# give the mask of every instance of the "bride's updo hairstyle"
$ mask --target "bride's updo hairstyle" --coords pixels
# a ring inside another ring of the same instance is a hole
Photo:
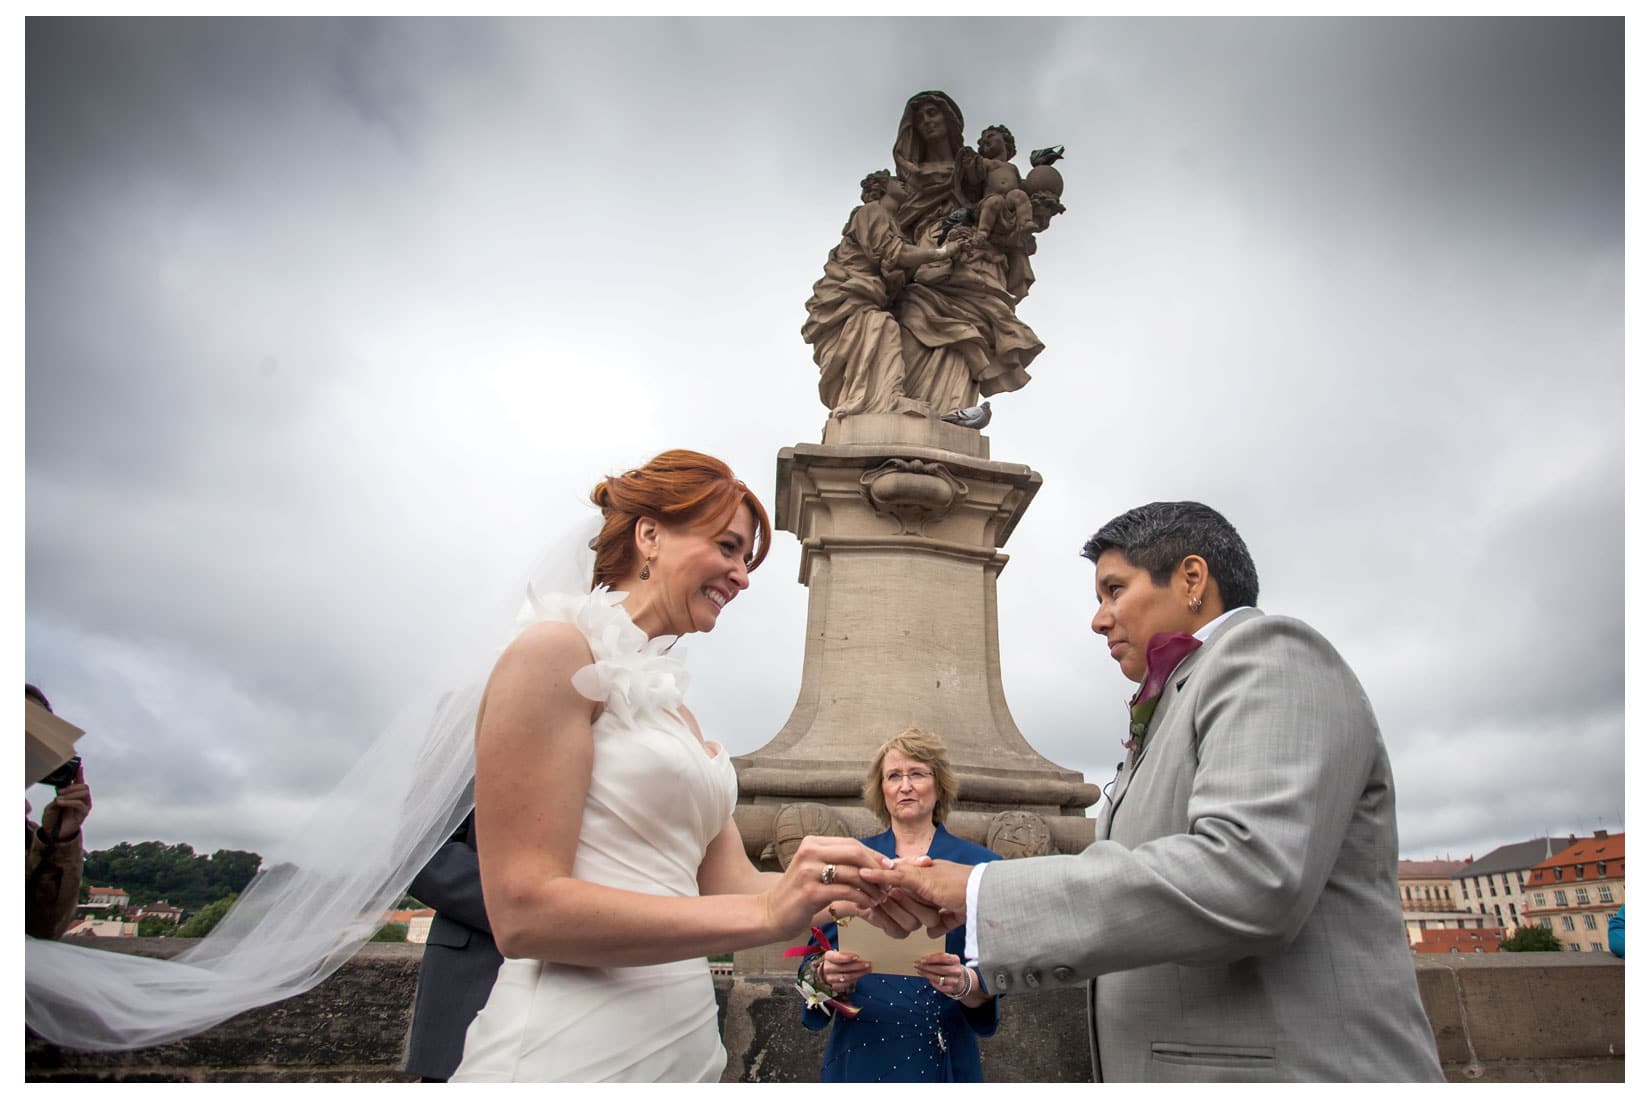
[[[709,525],[726,526],[742,504],[748,504],[755,516],[756,530],[748,568],[753,571],[762,563],[771,545],[772,527],[763,503],[721,460],[692,450],[678,449],[663,452],[644,465],[596,484],[590,498],[601,510],[604,522],[592,545],[596,554],[592,587],[613,586],[632,575],[635,565],[634,524],[645,516],[670,527],[687,528]]]

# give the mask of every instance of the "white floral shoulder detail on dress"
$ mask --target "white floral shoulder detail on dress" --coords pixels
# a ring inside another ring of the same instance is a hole
[[[558,593],[540,594],[530,590],[517,622],[522,628],[541,621],[570,623],[584,635],[596,660],[575,672],[571,682],[580,695],[618,711],[621,718],[638,711],[657,709],[671,710],[681,705],[690,677],[681,660],[665,652],[677,640],[674,634],[649,639],[620,605],[626,595],[603,587],[582,595]]]

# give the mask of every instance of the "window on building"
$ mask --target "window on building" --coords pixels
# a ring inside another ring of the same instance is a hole
[[[1606,861],[1598,861],[1597,868],[1598,877],[1602,878],[1608,876],[1608,867]]]
[[[1590,945],[1590,950],[1594,952],[1602,952],[1604,948],[1602,943],[1593,940]]]
[[[1597,922],[1594,914],[1589,913],[1583,915],[1583,921],[1584,927],[1588,930],[1593,931],[1597,931]]]
[[[1507,874],[1503,873],[1501,876],[1501,882],[1504,891],[1510,894],[1512,890]]]
[[[1484,948],[1481,946],[1474,946],[1474,953],[1484,953]]]
[[[1516,878],[1521,890],[1526,882],[1524,871],[1518,871],[1516,874]]]
[[[1492,879],[1489,883],[1489,893],[1491,897],[1497,896],[1497,892],[1495,883]]]
[[[1550,930],[1552,928],[1551,919],[1552,918],[1543,916],[1540,920],[1540,924],[1541,926]]]
[[[1613,892],[1611,887],[1607,886],[1600,886],[1599,891],[1600,903],[1613,904]]]
[[[1449,953],[1455,954],[1459,954],[1460,950],[1458,946],[1453,946],[1453,945],[1449,947]]]
[[[1557,882],[1563,881],[1563,869],[1559,867],[1552,868],[1554,881]]]
[[[1568,914],[1561,916],[1561,924],[1564,931],[1575,931],[1575,925],[1574,918]]]
[[[1498,903],[1494,908],[1495,915],[1499,924],[1503,916],[1501,907]]]
[[[1474,879],[1474,896],[1480,898],[1483,896],[1482,889],[1482,879]]]
[[[1586,906],[1590,904],[1589,892],[1588,888],[1582,887],[1578,887],[1576,891],[1576,904],[1582,906]]]
[[[1569,904],[1566,890],[1558,890],[1554,892],[1554,906],[1565,906]]]
[[[1534,895],[1535,904],[1538,908],[1546,906],[1546,897],[1545,892],[1536,892]]]
[[[1581,946],[1577,943],[1570,943],[1568,946],[1571,951],[1579,952]]]
[[[1575,878],[1579,881],[1584,877],[1585,865],[1577,863],[1574,868]]]

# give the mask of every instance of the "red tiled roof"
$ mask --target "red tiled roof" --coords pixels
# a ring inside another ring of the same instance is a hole
[[[1561,885],[1566,882],[1583,882],[1624,876],[1625,832],[1579,840],[1562,851],[1534,866],[1530,874],[1530,883],[1536,885],[1552,884]],[[1551,873],[1556,869],[1563,869],[1566,873],[1561,881]],[[1598,869],[1600,861],[1607,865],[1607,874],[1600,875]],[[1576,866],[1580,867],[1580,873],[1573,871]]]
[[[1453,947],[1460,953],[1475,953],[1481,949],[1485,953],[1498,952],[1502,937],[1496,929],[1424,929],[1419,932],[1420,939],[1411,945],[1413,953],[1450,953]]]

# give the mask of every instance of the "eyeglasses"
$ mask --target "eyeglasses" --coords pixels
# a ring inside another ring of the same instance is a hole
[[[884,778],[884,782],[896,785],[903,783],[907,778],[914,784],[919,784],[933,778],[933,773],[925,770],[915,769],[908,772],[902,772],[896,771],[887,773]]]

